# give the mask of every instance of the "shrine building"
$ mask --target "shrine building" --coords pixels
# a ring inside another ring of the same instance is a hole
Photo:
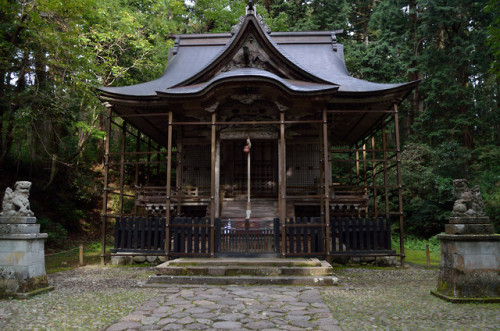
[[[404,256],[403,237],[403,217],[398,106],[418,83],[386,84],[370,82],[350,76],[345,65],[343,45],[336,42],[339,31],[302,32],[272,32],[251,7],[230,33],[173,35],[174,42],[164,74],[156,80],[130,86],[100,88],[100,97],[107,108],[102,229],[103,247],[102,256],[129,254],[175,257],[264,256],[334,258],[340,256]],[[391,228],[397,228],[402,242],[399,255],[391,245]],[[106,237],[114,235],[114,247],[106,247]],[[112,150],[110,141],[116,141],[119,148]]]

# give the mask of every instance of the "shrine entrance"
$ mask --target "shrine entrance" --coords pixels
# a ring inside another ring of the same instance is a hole
[[[223,255],[263,256],[276,253],[278,249],[277,229],[278,209],[278,143],[276,139],[252,139],[249,153],[244,152],[244,148],[247,143],[246,139],[235,139],[233,140],[223,140],[221,144],[221,216],[216,225],[217,236],[216,241],[218,243],[217,252]],[[248,163],[248,157],[250,153],[251,166],[249,170]],[[247,196],[250,192],[250,204]],[[250,181],[250,191],[247,189]],[[246,214],[249,209],[251,214]]]
[[[250,176],[251,186],[251,198],[272,198],[277,199],[278,191],[278,144],[277,140],[267,139],[258,140],[253,138],[251,141],[252,146],[250,150],[251,166]],[[224,199],[246,200],[248,186],[247,182],[248,178],[247,169],[247,153],[243,153],[243,149],[246,144],[246,140],[241,140],[223,140],[221,148],[221,181]],[[244,212],[242,217],[245,217]]]

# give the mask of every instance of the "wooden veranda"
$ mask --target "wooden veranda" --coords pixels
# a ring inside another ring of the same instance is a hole
[[[401,261],[404,257],[403,234],[403,209],[401,176],[398,105],[418,82],[403,84],[379,84],[358,80],[349,76],[343,64],[342,45],[336,43],[336,32],[270,33],[258,15],[251,11],[240,20],[232,34],[188,35],[175,36],[175,46],[164,76],[155,81],[129,87],[101,88],[101,97],[109,109],[106,119],[105,168],[102,227],[102,257],[123,254],[177,256],[262,255],[335,257],[397,255],[391,246],[391,225],[399,228]],[[110,251],[105,247],[110,225],[114,225],[114,246]],[[120,146],[119,150],[111,150],[112,139]],[[119,184],[111,187],[110,176]],[[249,142],[251,146],[245,154],[244,148]]]

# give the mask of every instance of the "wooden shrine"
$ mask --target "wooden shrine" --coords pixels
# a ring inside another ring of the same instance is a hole
[[[311,32],[271,32],[256,11],[250,7],[230,33],[175,35],[167,67],[162,77],[152,81],[132,86],[100,88],[100,95],[107,108],[103,222],[103,256],[131,253],[149,255],[183,256],[262,255],[335,257],[354,256],[396,255],[391,246],[391,224],[398,224],[401,237],[401,257],[404,258],[402,196],[398,115],[398,105],[418,83],[390,84],[374,83],[350,77],[345,66],[343,48],[335,36],[342,31]],[[104,242],[110,230],[114,232],[115,245],[108,252]],[[118,150],[110,150],[110,140],[121,142]],[[111,186],[110,176],[119,184]]]

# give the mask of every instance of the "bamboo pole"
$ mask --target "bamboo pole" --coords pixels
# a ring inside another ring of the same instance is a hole
[[[107,111],[105,126],[105,130],[106,132],[104,148],[105,148],[104,155],[104,182],[102,215],[101,232],[102,236],[101,249],[101,265],[105,265],[106,239],[106,226],[107,220],[106,213],[107,215],[108,196],[109,174],[109,153],[110,149],[111,129],[111,115],[112,109],[108,106]]]
[[[170,229],[170,217],[171,195],[171,184],[172,152],[172,122],[173,116],[172,111],[168,111],[168,131],[167,154],[167,162],[166,195],[166,222],[165,241],[164,246],[165,244],[165,252],[167,261],[169,257]]]
[[[400,247],[401,261],[401,265],[404,266],[405,255],[404,250],[404,230],[403,207],[403,191],[401,173],[401,157],[400,148],[399,125],[399,119],[398,106],[394,103],[394,107],[395,115],[394,113],[395,136],[396,143],[397,163],[397,169],[398,191],[399,217],[400,235]]]

